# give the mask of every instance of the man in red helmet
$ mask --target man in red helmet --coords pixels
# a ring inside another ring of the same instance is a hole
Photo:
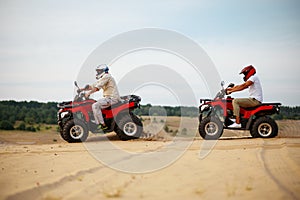
[[[234,92],[242,91],[243,90],[247,88],[249,88],[249,98],[235,98],[232,103],[234,115],[236,116],[236,122],[229,126],[231,128],[241,128],[240,115],[240,107],[244,107],[245,108],[258,106],[263,100],[263,94],[261,84],[256,72],[255,68],[251,65],[250,65],[246,67],[240,72],[240,74],[244,74],[244,83],[227,89],[227,93],[230,94]]]

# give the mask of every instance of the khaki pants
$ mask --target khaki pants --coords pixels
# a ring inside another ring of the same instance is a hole
[[[257,106],[261,104],[262,103],[257,100],[253,98],[235,98],[232,103],[233,107],[233,112],[235,116],[239,117],[240,115],[240,107],[249,108],[249,107],[253,107]]]
[[[103,116],[101,110],[101,109],[106,108],[112,105],[117,103],[118,101],[119,100],[112,98],[106,97],[98,100],[98,101],[93,104],[92,103],[92,108],[95,120],[97,124],[104,124],[104,121]]]

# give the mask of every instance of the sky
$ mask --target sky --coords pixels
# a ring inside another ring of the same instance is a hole
[[[251,64],[255,66],[263,86],[264,96],[264,102],[279,102],[289,106],[299,105],[300,95],[299,81],[300,67],[300,0],[253,0],[249,1],[231,0],[185,0],[145,1],[141,0],[119,1],[89,0],[85,1],[57,0],[0,0],[0,89],[1,93],[0,100],[35,101],[47,102],[71,100],[74,94],[73,82],[77,79],[79,73],[90,54],[102,44],[113,37],[126,32],[146,28],[154,28],[171,30],[183,35],[197,43],[206,53],[214,64],[222,80],[226,82],[242,83],[242,76],[238,74],[244,66]],[[166,90],[157,84],[142,86],[134,85],[132,90],[142,96],[142,104],[150,103],[154,104],[173,105],[180,104],[172,94],[172,90]],[[129,55],[120,59],[111,68],[111,72],[118,83],[122,83],[122,79],[126,74],[130,65],[138,64],[132,60],[147,60],[151,65],[151,56],[156,54],[145,50],[142,55],[138,53]],[[208,91],[201,79],[180,71],[176,68],[192,89],[196,99],[213,96],[217,91]],[[172,65],[164,60],[177,60],[164,53],[154,57],[165,65]],[[233,95],[235,97],[248,96],[247,90]],[[166,73],[161,79],[169,79]],[[197,101],[189,105],[198,106]],[[122,69],[115,67],[122,64]],[[121,95],[126,91],[120,90]],[[177,64],[182,62],[178,60]]]

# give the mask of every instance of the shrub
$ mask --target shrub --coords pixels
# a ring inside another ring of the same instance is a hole
[[[7,130],[14,130],[13,124],[7,120],[4,120],[0,122],[0,129]]]
[[[17,130],[26,130],[26,126],[24,122],[22,122],[17,128]]]
[[[169,132],[169,127],[166,125],[165,124],[164,129],[166,132]]]
[[[183,128],[181,134],[183,135],[187,135],[187,129],[185,128]]]
[[[26,131],[36,132],[36,131],[35,127],[31,126],[27,126],[29,127],[26,127]]]

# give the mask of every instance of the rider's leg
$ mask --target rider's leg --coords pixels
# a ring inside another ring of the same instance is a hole
[[[239,124],[240,124],[240,107],[248,108],[249,107],[254,107],[260,104],[260,102],[253,98],[235,98],[232,103],[233,107],[233,111],[235,116],[236,116],[236,123]]]
[[[240,124],[240,116],[239,118],[240,114],[240,107],[238,101],[240,99],[236,98],[234,99],[233,99],[232,103],[233,107],[233,111],[234,115],[236,118],[236,124]]]
[[[106,98],[101,98],[103,99],[100,99],[92,105],[92,108],[95,120],[97,124],[105,125],[105,123],[102,115],[101,108],[109,106],[109,100],[108,102]]]

